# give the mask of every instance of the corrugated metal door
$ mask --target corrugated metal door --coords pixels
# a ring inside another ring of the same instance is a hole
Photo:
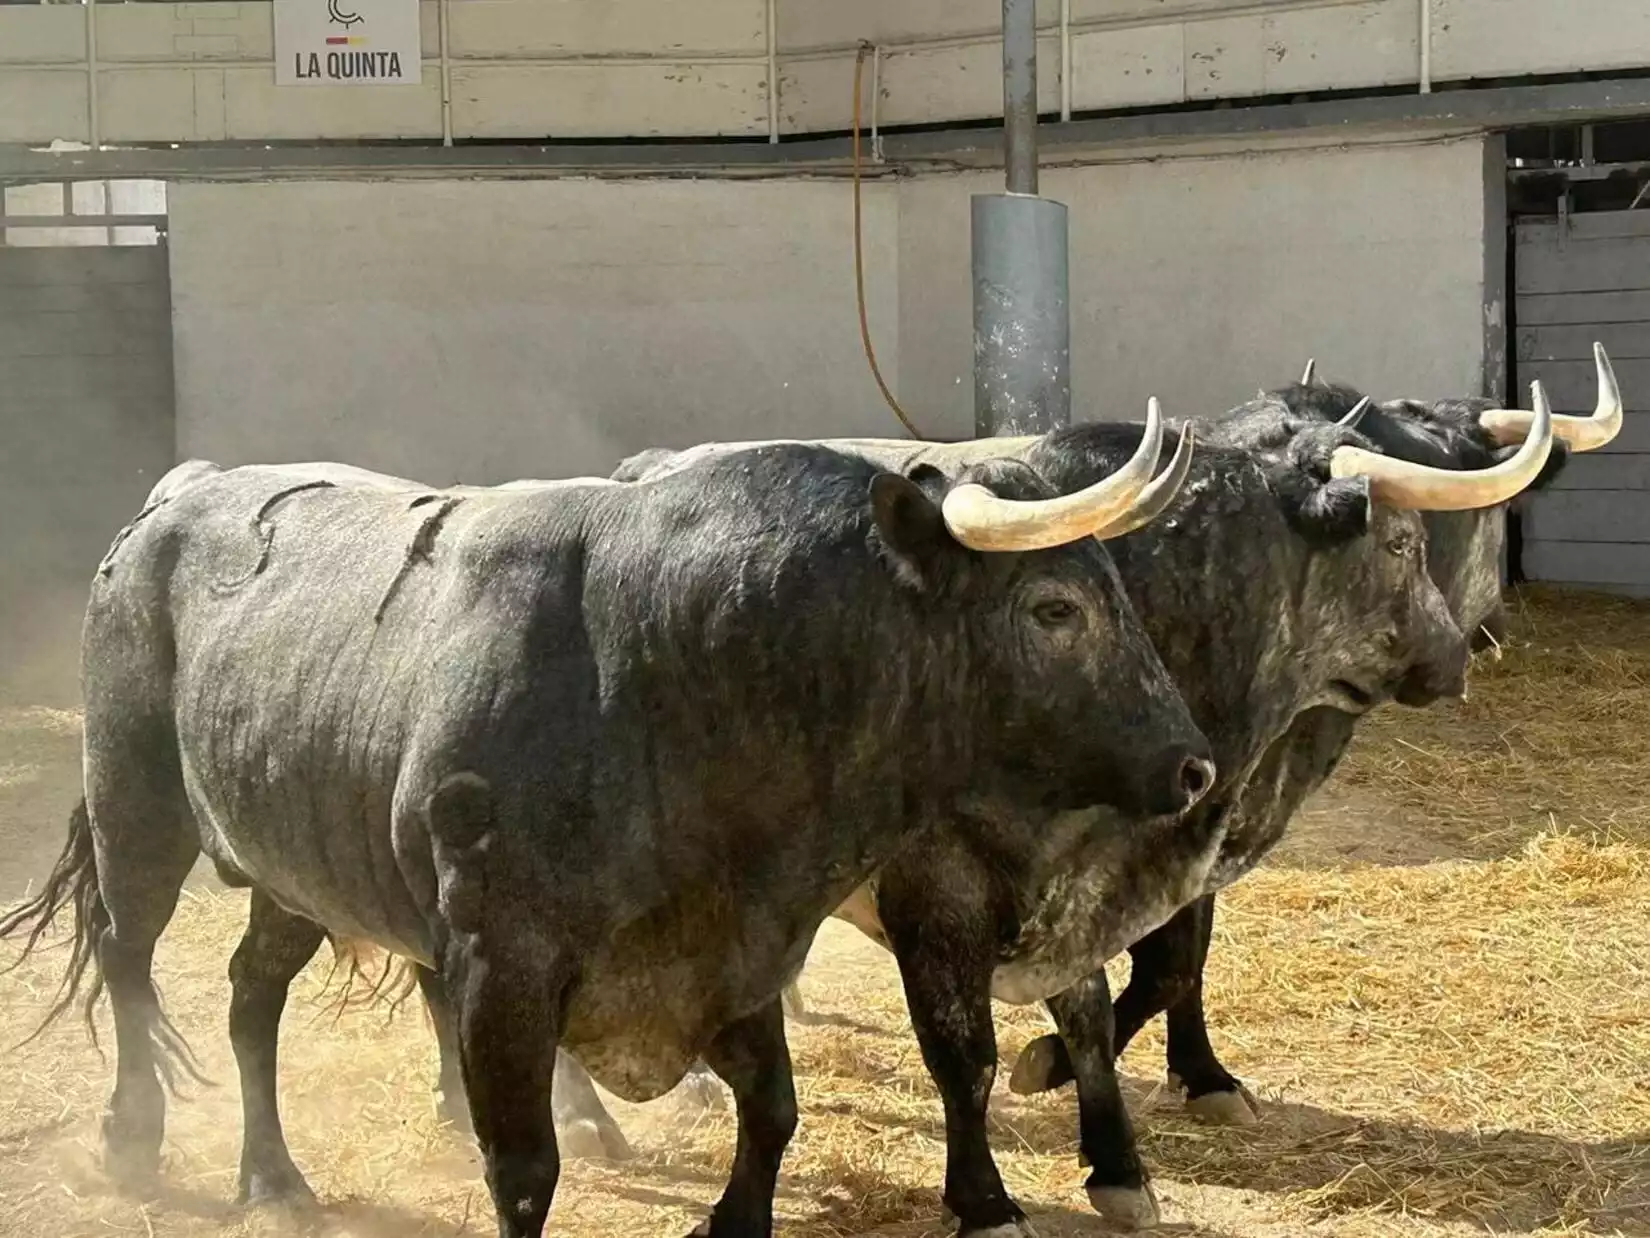
[[[1530,498],[1523,517],[1522,567],[1527,578],[1650,596],[1650,209],[1580,214],[1561,220],[1522,221],[1515,226],[1515,387],[1520,405],[1528,408],[1528,382],[1541,378],[1557,412],[1590,413],[1597,395],[1591,343],[1601,341],[1610,354],[1628,409],[1623,433],[1604,451],[1575,455],[1552,489]]]

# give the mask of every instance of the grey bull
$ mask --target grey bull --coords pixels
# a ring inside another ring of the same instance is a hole
[[[1088,1021],[1029,1044],[1016,1064],[1013,1081],[1017,1092],[1039,1092],[1077,1079],[1080,1106],[1086,1105],[1081,1062],[1120,1053],[1146,1022],[1166,1010],[1168,1071],[1171,1084],[1185,1091],[1190,1109],[1213,1121],[1248,1125],[1260,1116],[1252,1095],[1220,1062],[1210,1042],[1203,1003],[1203,972],[1212,932],[1215,897],[1212,891],[1133,946],[1130,981],[1112,1009],[1101,976],[1091,987]],[[1447,470],[1468,473],[1505,462],[1523,448],[1540,414],[1477,398],[1371,401],[1352,388],[1319,381],[1310,362],[1301,380],[1232,411],[1209,431],[1215,439],[1253,444],[1279,441],[1306,428],[1356,419],[1362,432],[1386,454]],[[1426,513],[1428,569],[1460,627],[1491,647],[1505,634],[1500,567],[1507,504]],[[1270,833],[1281,836],[1295,807],[1330,776],[1352,738],[1358,715],[1340,709],[1308,711],[1289,730],[1286,747],[1307,756],[1291,779],[1290,793],[1272,809]],[[1538,490],[1556,477],[1571,452],[1596,450],[1609,444],[1622,429],[1624,402],[1604,347],[1594,344],[1598,399],[1590,416],[1550,415],[1555,440],[1547,462],[1530,487]],[[1127,1125],[1103,1114],[1084,1115],[1085,1129],[1094,1126],[1097,1146],[1133,1146]],[[1115,1026],[1114,1044],[1106,1047],[1094,1027]]]
[[[1302,424],[1265,443],[1191,450],[1192,426],[1180,432],[1166,484],[1158,519],[1111,543],[1126,588],[1216,752],[1217,784],[1186,818],[1222,838],[1219,856],[1194,898],[1241,876],[1274,844],[1304,769],[1321,756],[1289,739],[1298,719],[1323,710],[1354,718],[1388,699],[1419,705],[1463,690],[1468,644],[1427,571],[1423,509],[1471,510],[1505,501],[1538,476],[1552,447],[1551,420],[1543,411],[1526,443],[1469,475],[1387,457],[1349,425]],[[1052,851],[1034,829],[983,834],[967,819],[947,820],[891,859],[837,911],[896,955],[919,1042],[945,1106],[948,1152],[944,1199],[967,1235],[1030,1232],[992,1161],[985,1117],[997,1059],[989,999],[1026,1003],[1048,999],[1062,1031],[1094,1016],[1086,989],[1103,962],[1175,913],[1148,870],[1094,842],[1097,811],[1060,820],[1070,842]],[[1109,474],[1153,437],[1149,426],[1090,425],[1039,438],[951,444],[854,441],[850,448],[895,469],[948,468],[1007,449],[1067,490]],[[1109,1138],[1127,1119],[1108,1056],[1096,1056],[1084,1079],[1083,1146],[1093,1204],[1116,1222],[1149,1222],[1157,1212],[1132,1141]],[[736,448],[710,444],[678,453],[650,452],[621,466],[615,477],[654,477]]]
[[[238,1191],[248,1201],[305,1199],[310,1193],[282,1135],[275,1082],[278,1027],[289,983],[327,938],[371,942],[438,975],[450,1000],[465,1089],[501,1237],[541,1234],[559,1176],[552,1083],[558,1046],[567,1046],[605,1086],[634,1101],[663,1094],[701,1057],[734,1089],[740,1126],[732,1175],[702,1234],[769,1234],[775,1177],[796,1116],[779,996],[824,917],[916,833],[965,813],[982,836],[1111,804],[1125,823],[1090,818],[1094,845],[1151,858],[1162,883],[1198,886],[1220,843],[1218,832],[1180,830],[1177,816],[1211,781],[1208,749],[1139,623],[1097,535],[1127,519],[1149,478],[1139,466],[1062,496],[1020,461],[906,476],[825,446],[773,446],[730,454],[636,486],[589,482],[435,491],[330,464],[220,470],[197,462],[164,481],[97,570],[84,623],[85,797],[44,890],[0,922],[34,946],[60,910],[74,907],[73,952],[57,1013],[108,992],[117,1029],[117,1080],[103,1127],[106,1164],[121,1178],[156,1172],[171,1073],[190,1059],[155,994],[150,963],[186,876],[201,852],[252,894],[250,923],[231,963],[230,1035],[240,1073],[244,1126]],[[1087,828],[1048,832],[1050,848],[1083,839]]]

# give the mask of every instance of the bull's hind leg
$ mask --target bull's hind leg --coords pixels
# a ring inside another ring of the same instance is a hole
[[[228,968],[231,981],[230,1035],[239,1071],[243,1108],[243,1141],[237,1197],[241,1203],[309,1202],[314,1196],[289,1154],[278,1110],[277,1089],[278,1031],[291,982],[317,952],[325,933],[316,923],[285,911],[261,891],[253,892],[248,926]]]
[[[139,1180],[156,1172],[164,1129],[165,1087],[174,1089],[180,1069],[201,1080],[185,1043],[164,1014],[151,972],[155,945],[175,911],[180,891],[199,853],[198,838],[184,795],[174,746],[167,743],[122,745],[116,761],[97,749],[90,725],[88,729],[87,808],[96,859],[95,905],[81,908],[82,931],[94,932],[99,968],[109,996],[117,1040],[117,1081],[103,1121],[106,1166],[116,1179]]]
[[[564,1050],[558,1050],[553,1096],[558,1138],[570,1157],[630,1160],[634,1153],[620,1128],[602,1102],[588,1073],[579,1061]]]
[[[1166,1008],[1168,1081],[1171,1087],[1185,1090],[1187,1110],[1208,1123],[1250,1126],[1259,1120],[1259,1104],[1245,1086],[1221,1064],[1209,1040],[1203,1005],[1203,976],[1212,935],[1215,896],[1209,895],[1185,907],[1165,925],[1130,948],[1133,963],[1130,983],[1117,1002],[1118,1051],[1152,1015]]]
[[[797,1125],[797,1109],[781,1005],[777,1000],[752,1016],[723,1030],[711,1045],[705,1060],[735,1093],[738,1118],[737,1150],[729,1183],[710,1217],[694,1230],[694,1238],[767,1238],[772,1234],[774,1196],[781,1160]]]
[[[464,1093],[456,1014],[438,973],[422,966],[414,965],[415,972],[436,1036],[438,1051],[438,1075],[436,1089],[436,1105],[438,1116],[462,1134],[473,1133],[467,1099]]]

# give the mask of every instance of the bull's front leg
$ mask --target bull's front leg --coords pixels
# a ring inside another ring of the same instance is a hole
[[[578,959],[564,952],[529,918],[542,897],[535,873],[510,853],[508,836],[498,827],[490,785],[471,773],[455,773],[442,780],[425,803],[438,881],[439,913],[434,942],[441,969],[439,985],[425,984],[425,996],[450,1003],[465,1093],[501,1238],[541,1238],[561,1171],[552,1094],[558,1048]]]
[[[1214,898],[1210,895],[1186,907],[1165,924],[1130,947],[1132,962],[1130,981],[1115,1005],[1114,1058],[1121,1055],[1129,1042],[1150,1019],[1167,1011],[1169,1085],[1186,1091],[1188,1110],[1207,1121],[1244,1126],[1258,1120],[1258,1105],[1245,1087],[1220,1064],[1208,1039],[1202,1000],[1202,975],[1212,932]],[[1061,1087],[1077,1077],[1069,1050],[1059,1035],[1048,1035],[1032,1041],[1022,1052],[1013,1071],[1011,1086],[1016,1093],[1028,1095]]]
[[[1117,1046],[1119,1053],[1146,1022],[1161,1011],[1167,1010],[1167,1061],[1169,1086],[1185,1090],[1187,1110],[1206,1121],[1229,1125],[1253,1125],[1259,1118],[1259,1105],[1248,1089],[1220,1063],[1209,1040],[1203,1005],[1203,976],[1212,934],[1215,898],[1211,894],[1185,907],[1165,925],[1130,948],[1132,968],[1130,981],[1116,1006]]]
[[[1046,1003],[1059,1031],[1058,1039],[1077,1084],[1079,1115],[1079,1144],[1082,1162],[1091,1169],[1086,1188],[1093,1208],[1116,1229],[1131,1230],[1153,1227],[1161,1217],[1139,1150],[1115,1070],[1113,1009],[1107,976],[1102,969]]]
[[[541,1238],[559,1178],[560,1156],[555,1130],[553,1089],[566,974],[544,958],[480,936],[457,937],[448,949],[444,977],[455,1004],[464,1087],[501,1238]]]
[[[709,1218],[693,1230],[693,1238],[767,1238],[772,1234],[774,1196],[781,1160],[797,1125],[797,1108],[781,1003],[775,1000],[756,1014],[724,1029],[712,1043],[704,1059],[734,1092],[738,1119],[737,1150],[728,1185]]]
[[[594,1084],[580,1063],[564,1050],[558,1050],[553,1098],[556,1125],[561,1148],[569,1157],[626,1160],[634,1157],[634,1151],[595,1090]],[[463,1082],[456,1015],[439,976],[428,968],[416,967],[417,977],[436,1033],[439,1061],[437,1093],[437,1113],[461,1134],[473,1133]]]
[[[942,1198],[948,1211],[959,1219],[958,1238],[1013,1238],[1034,1233],[1017,1202],[1008,1194],[990,1149],[987,1123],[988,1107],[996,1070],[997,1048],[990,1001],[995,935],[987,918],[961,900],[948,906],[926,897],[919,883],[888,879],[879,893],[879,911],[899,966],[911,1016],[923,1058],[941,1096],[945,1118],[948,1161]]]

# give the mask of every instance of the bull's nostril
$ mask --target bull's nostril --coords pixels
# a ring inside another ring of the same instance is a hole
[[[1187,803],[1195,803],[1209,791],[1213,784],[1215,772],[1214,767],[1209,761],[1197,758],[1189,758],[1181,764],[1179,779],[1181,788]]]

